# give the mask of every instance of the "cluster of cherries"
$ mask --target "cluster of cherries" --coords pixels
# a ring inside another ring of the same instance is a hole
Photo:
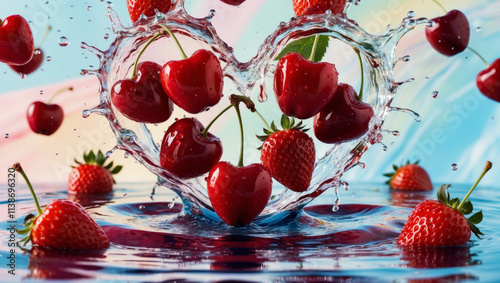
[[[482,59],[487,66],[487,68],[479,73],[476,78],[476,83],[479,90],[487,97],[495,101],[500,102],[500,57],[491,64],[472,48],[468,47],[470,35],[470,26],[467,18],[460,10],[454,10],[447,12],[436,0],[435,2],[447,13],[443,16],[431,19],[431,24],[426,27],[426,37],[433,48],[440,53],[447,56],[453,56],[463,51],[468,48]]]
[[[6,63],[11,69],[22,76],[28,75],[39,69],[44,59],[44,54],[40,46],[50,30],[49,26],[39,44],[35,46],[32,32],[26,19],[19,15],[12,15],[0,21],[0,62]],[[65,90],[72,90],[71,87],[55,92],[47,103],[37,101],[30,104],[27,111],[27,117],[28,123],[33,132],[45,135],[50,135],[57,131],[64,119],[64,111],[59,105],[50,103],[55,96]]]

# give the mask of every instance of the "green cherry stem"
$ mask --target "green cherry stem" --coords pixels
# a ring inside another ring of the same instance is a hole
[[[309,58],[309,61],[315,62],[315,56],[316,52],[320,37],[320,35],[315,35],[315,37],[313,45],[311,52],[311,54]]]
[[[43,213],[38,201],[36,195],[32,186],[27,176],[21,166],[20,163],[16,163],[13,165],[13,169],[21,174],[26,182],[30,190],[36,205],[38,215],[40,215]]]
[[[209,129],[217,119],[221,116],[232,107],[235,106],[231,104],[224,109],[213,119],[212,120],[205,128],[201,133],[206,139],[208,132]]]
[[[240,154],[238,164],[239,167],[243,167],[244,166],[243,163],[244,145],[244,133],[242,119],[240,111],[239,104],[235,104],[237,105],[234,105],[238,118],[239,125],[240,127],[240,135],[241,141],[240,150]]]
[[[267,122],[261,114],[255,109],[255,113],[258,115],[265,125],[268,130],[271,130],[271,128]]]
[[[487,66],[488,67],[490,67],[490,65],[488,61],[478,52],[472,48],[471,47],[467,47],[467,49],[468,49],[480,58]]]
[[[47,102],[47,104],[50,104],[55,97],[61,93],[65,91],[73,91],[73,87],[66,87],[68,88],[64,88],[57,91],[53,94]]]
[[[360,65],[361,75],[361,83],[359,92],[358,96],[358,100],[361,101],[362,101],[363,97],[364,83],[364,68],[362,58],[360,52],[356,47],[355,49],[354,49],[358,56],[359,61]]]
[[[441,3],[436,0],[431,0],[434,2],[445,12],[443,13],[448,13],[448,12]]]
[[[481,174],[475,183],[468,192],[464,198],[458,206],[456,210],[460,212],[462,211],[462,209],[466,202],[469,197],[480,181],[484,176],[492,167],[492,163],[489,161],[487,161],[485,166]]]
[[[161,35],[164,35],[163,31],[156,33],[152,38],[151,37],[139,53],[134,63],[132,74],[132,79],[136,77],[137,73],[137,66],[140,58],[150,44],[157,38]]]
[[[159,25],[164,28],[175,41],[180,51],[183,58],[183,59],[187,59],[188,57],[185,53],[177,38],[174,34],[170,29],[170,28],[165,25]]]
[[[37,44],[37,46],[36,44],[34,48],[35,50],[39,48],[40,48],[40,47],[45,41],[48,35],[52,28],[50,27],[52,26],[47,26],[47,27],[44,33],[41,38]]]

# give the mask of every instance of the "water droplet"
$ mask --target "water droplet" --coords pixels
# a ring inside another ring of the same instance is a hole
[[[145,205],[139,205],[138,208],[142,210],[145,209]]]
[[[124,153],[124,158],[128,158],[129,157],[129,153],[127,152]]]
[[[10,136],[10,134],[9,133],[5,133],[4,137],[6,138],[4,139],[8,139]]]
[[[47,62],[49,62],[53,59],[52,58],[51,56],[46,56],[46,58],[45,58]]]
[[[175,204],[173,203],[175,202],[171,202],[168,204],[168,208],[171,209],[173,208]]]
[[[124,193],[126,194],[123,194],[123,197],[128,197],[128,193]]]
[[[339,209],[339,200],[338,197],[335,201],[335,202],[332,207],[332,211],[335,212],[337,212]]]
[[[60,37],[58,42],[60,46],[64,47],[69,45],[69,41],[67,37],[63,36],[61,37]]]
[[[392,135],[397,137],[400,136],[400,132],[396,130],[394,131],[392,131]]]
[[[150,197],[151,201],[155,201],[155,199],[154,195],[150,195]]]
[[[458,165],[455,163],[454,162],[451,166],[451,168],[453,171],[457,171],[458,169]]]
[[[427,74],[425,77],[425,79],[430,79],[431,78],[431,74]]]
[[[89,117],[91,113],[91,111],[89,110],[83,110],[82,113],[82,117],[85,118]]]
[[[87,10],[90,11],[92,10],[92,6],[87,6]]]
[[[21,78],[22,79],[26,78],[26,74],[22,73],[20,74]]]
[[[439,92],[437,91],[433,91],[432,93],[432,97],[435,98],[437,98],[439,94]]]
[[[34,52],[35,55],[40,55],[42,52],[38,49],[37,48]]]
[[[44,94],[44,90],[40,90],[40,95],[43,95]]]
[[[415,17],[415,12],[413,11],[409,11],[407,14],[408,17]]]
[[[481,27],[477,27],[476,30],[478,32],[479,32],[483,29]]]
[[[107,33],[104,34],[104,39],[108,39],[109,38],[109,34]]]

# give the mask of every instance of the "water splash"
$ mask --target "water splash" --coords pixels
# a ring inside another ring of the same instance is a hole
[[[391,107],[390,104],[400,85],[413,81],[413,77],[403,82],[395,82],[393,69],[397,62],[410,60],[409,56],[396,58],[396,45],[405,34],[420,24],[429,22],[426,18],[415,19],[413,11],[408,14],[399,27],[387,30],[383,35],[373,35],[368,33],[352,20],[347,18],[346,14],[353,1],[348,1],[343,14],[338,16],[327,13],[323,15],[312,15],[293,18],[287,23],[282,22],[260,47],[257,55],[248,62],[239,62],[234,56],[232,48],[220,39],[210,21],[216,14],[212,12],[206,18],[193,18],[184,10],[184,1],[180,0],[175,3],[175,8],[166,14],[159,13],[151,18],[141,18],[130,27],[123,26],[119,18],[108,4],[108,12],[115,37],[108,50],[102,51],[85,43],[80,46],[99,57],[100,65],[97,70],[82,70],[82,75],[95,74],[100,80],[101,103],[92,109],[84,111],[83,116],[95,113],[106,116],[117,139],[116,148],[126,151],[158,177],[158,183],[175,191],[183,202],[185,212],[195,215],[202,214],[211,218],[214,214],[206,193],[205,176],[190,180],[181,180],[159,166],[159,148],[148,125],[135,123],[126,119],[112,106],[109,93],[110,88],[116,81],[129,76],[133,62],[146,41],[162,29],[159,24],[166,25],[176,34],[188,53],[190,48],[204,48],[213,52],[221,61],[226,79],[225,84],[230,81],[241,94],[254,97],[253,89],[257,88],[257,107],[267,107],[268,98],[266,80],[273,73],[276,63],[274,59],[289,42],[315,34],[327,35],[360,51],[362,59],[365,63],[369,92],[363,100],[374,108],[375,115],[371,121],[368,132],[357,140],[346,143],[332,145],[328,149],[318,153],[310,188],[304,192],[296,193],[276,187],[280,191],[269,203],[259,219],[265,219],[279,212],[298,210],[328,189],[333,188],[336,193],[341,185],[340,178],[344,172],[357,165],[362,155],[371,145],[382,142],[383,137],[381,128],[389,111],[402,111],[413,116],[417,122],[421,120],[420,116],[411,110]],[[142,58],[162,64],[175,58],[177,51],[165,52],[169,48],[176,48],[170,37],[161,37],[150,46]],[[171,123],[175,119],[171,118],[167,123]],[[338,197],[334,208],[338,206]],[[220,137],[224,145],[225,139]]]

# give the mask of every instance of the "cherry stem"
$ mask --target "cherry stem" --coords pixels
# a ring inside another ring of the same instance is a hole
[[[468,192],[457,208],[457,211],[461,212],[463,207],[468,199],[472,192],[476,187],[485,174],[492,168],[492,163],[489,161],[487,161],[485,166],[481,174],[475,183]]]
[[[238,164],[239,167],[243,167],[244,166],[243,163],[244,145],[244,133],[242,119],[240,111],[239,104],[235,104],[234,106],[237,114],[240,128],[240,135],[241,141],[240,150],[240,154]]]
[[[271,130],[271,128],[262,115],[255,109],[255,113],[258,115],[265,125],[268,130]]]
[[[444,7],[443,5],[442,7],[442,4],[436,0],[433,0],[433,2],[435,2],[445,13],[449,13],[448,12]]]
[[[209,129],[217,119],[221,116],[232,107],[235,106],[231,104],[228,106],[219,113],[205,128],[201,133],[206,139],[208,132]]]
[[[360,52],[357,48],[355,48],[355,52],[357,53],[360,65],[361,73],[361,84],[358,96],[358,100],[361,101],[362,101],[363,97],[364,83],[364,70],[362,58]]]
[[[47,104],[50,104],[55,97],[61,93],[65,91],[73,91],[73,87],[66,87],[68,88],[61,89],[55,92],[50,98],[47,102]]]
[[[136,77],[137,67],[139,60],[141,56],[145,51],[147,48],[155,39],[164,34],[163,31],[156,33],[151,39],[148,40],[148,41],[139,53],[134,63],[134,65],[132,75],[132,79]]]
[[[490,67],[490,65],[488,61],[478,52],[472,48],[471,47],[467,47],[467,49],[468,49],[480,58],[487,66],[488,67]]]
[[[320,37],[320,35],[315,35],[315,37],[313,45],[311,52],[311,54],[309,58],[310,61],[315,62],[315,60],[314,60],[316,52]]]
[[[32,186],[27,176],[21,166],[20,163],[16,163],[13,165],[13,169],[21,174],[26,182],[30,190],[36,205],[38,215],[40,215],[43,213],[38,201],[36,195]]]
[[[44,33],[38,43],[34,48],[35,50],[37,49],[43,44],[52,28],[50,27],[52,26],[47,26],[47,27]]]
[[[170,29],[170,28],[164,25],[159,25],[164,28],[175,41],[180,51],[183,58],[183,59],[187,59],[188,57],[185,53],[177,38],[174,34]]]

